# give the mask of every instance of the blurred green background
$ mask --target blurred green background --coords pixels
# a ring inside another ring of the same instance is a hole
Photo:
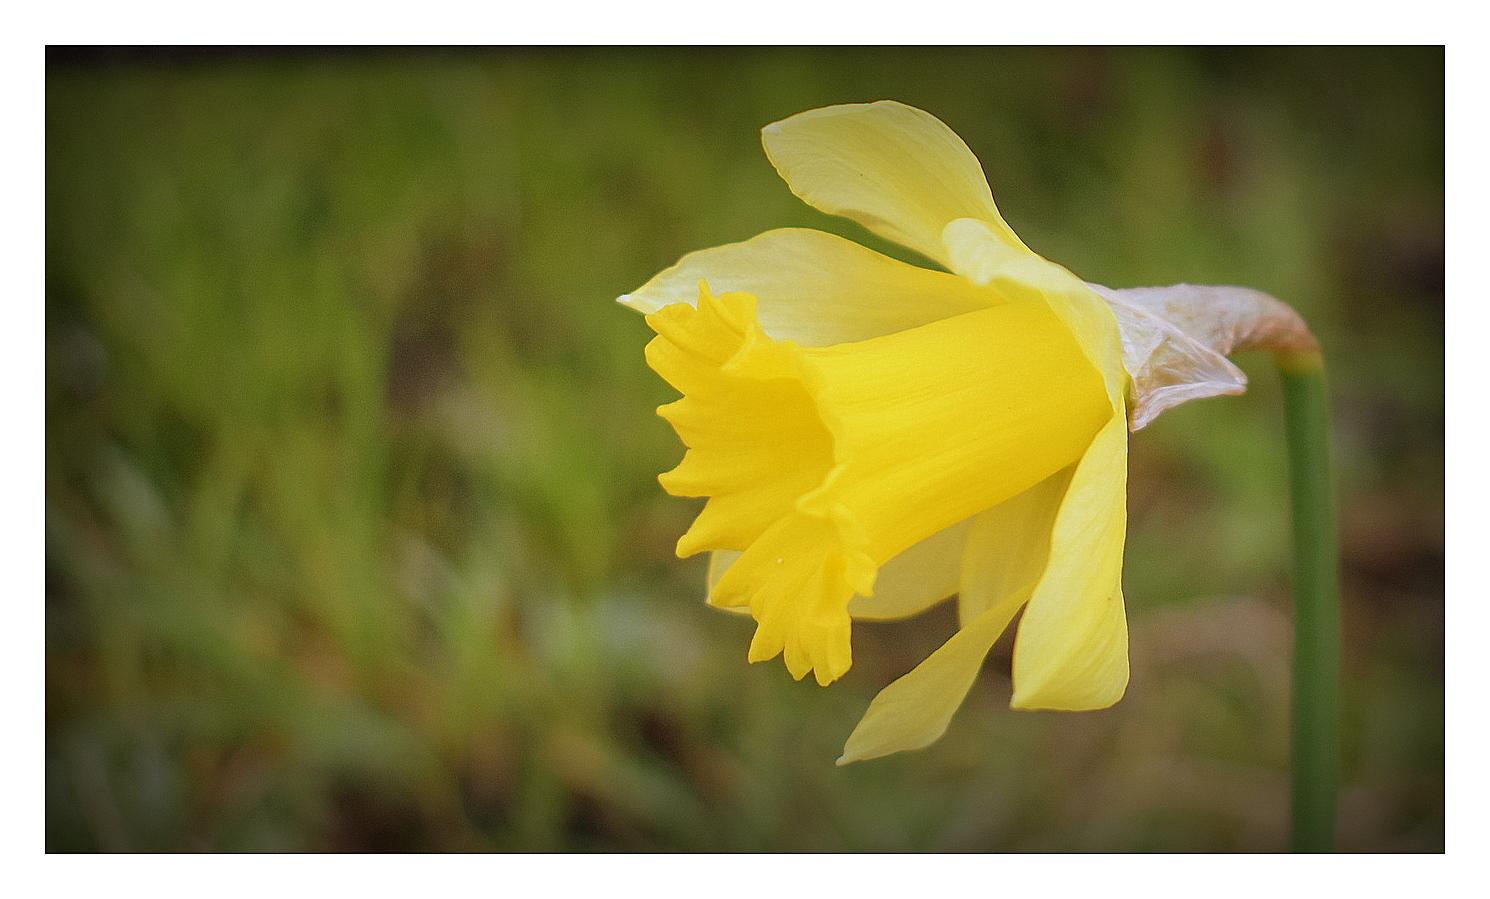
[[[1277,383],[1265,357],[1240,357],[1254,384],[1247,395],[1184,405],[1133,437],[1127,578],[1134,674],[1127,698],[1109,711],[1080,714],[1010,712],[1006,638],[942,741],[922,751],[836,769],[841,744],[875,692],[938,646],[955,625],[945,608],[910,622],[856,627],[854,670],[829,690],[745,660],[751,624],[702,605],[703,562],[671,555],[699,502],[665,496],[654,479],[682,454],[654,407],[674,395],[643,363],[646,324],[612,301],[685,253],[791,224],[822,228],[910,257],[795,200],[760,152],[758,128],[808,107],[894,97],[944,119],[981,158],[1005,217],[1033,248],[1089,279],[1118,287],[1186,281],[1254,285],[1298,307],[1316,328],[1332,364],[1346,609],[1346,732],[1341,847],[1356,851],[1441,851],[1444,825],[1443,426],[1444,57],[1441,48],[1129,49],[516,49],[481,52],[50,52],[46,104],[46,847],[52,850],[954,851],[1278,851],[1286,845],[1289,526]]]

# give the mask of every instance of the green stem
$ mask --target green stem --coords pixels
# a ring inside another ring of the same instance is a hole
[[[1328,410],[1322,357],[1317,349],[1276,352],[1275,356],[1282,379],[1291,476],[1294,532],[1295,610],[1295,642],[1292,720],[1292,849],[1297,852],[1326,852],[1334,850],[1340,756],[1340,616],[1338,554],[1331,481]]]

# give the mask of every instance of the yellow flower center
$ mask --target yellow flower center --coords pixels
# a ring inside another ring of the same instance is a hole
[[[747,607],[758,624],[749,659],[757,662],[782,654],[794,678],[812,671],[823,685],[841,676],[851,666],[849,601],[856,593],[871,596],[878,567],[926,537],[1024,491],[1079,459],[1113,411],[1101,378],[1063,322],[1041,302],[1007,302],[882,337],[815,349],[773,339],[759,326],[754,296],[737,292],[713,297],[702,284],[698,305],[672,304],[646,317],[658,336],[647,345],[647,362],[684,396],[659,410],[689,448],[680,466],[659,478],[670,494],[710,498],[692,527],[677,543],[680,557],[715,548],[743,553],[715,585],[709,601],[723,607]]]

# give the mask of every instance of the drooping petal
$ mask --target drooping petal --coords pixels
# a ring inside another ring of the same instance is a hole
[[[872,340],[823,348],[803,348],[764,336],[746,296],[703,293],[697,307],[674,304],[648,317],[660,336],[649,346],[648,361],[686,397],[664,410],[691,449],[679,475],[661,478],[668,489],[712,498],[678,549],[683,553],[709,549],[744,550],[713,587],[711,603],[749,607],[758,624],[749,657],[758,661],[781,653],[794,677],[814,671],[823,684],[841,675],[849,666],[849,602],[856,593],[871,597],[877,568],[929,536],[1031,487],[1077,459],[1112,412],[1101,382],[1058,317],[1043,305],[1023,303],[991,307]],[[795,468],[785,456],[772,456],[776,484],[760,467],[734,459],[741,447],[774,442],[785,442],[801,460]],[[831,439],[831,469],[821,476],[825,458],[819,433],[808,420],[801,397],[809,397]],[[786,498],[820,476],[822,481],[785,509]],[[714,505],[741,508],[739,515],[708,515]],[[739,391],[747,414],[732,412],[731,391]],[[689,403],[695,385],[706,394]]]
[[[1307,349],[1317,345],[1300,317],[1289,307],[1263,292],[1241,287],[1188,285],[1115,289],[1091,283],[1090,287],[1108,301],[1120,323],[1125,366],[1131,377],[1130,429],[1137,431],[1167,409],[1193,399],[1245,392],[1246,376],[1225,357],[1248,349]]]
[[[1121,586],[1122,559],[1126,526],[1126,482],[1127,432],[1125,419],[1116,416],[1103,427],[1076,468],[1055,520],[1046,570],[1025,609],[1014,646],[1012,707],[1025,709],[1089,710],[1108,707],[1122,697],[1128,679],[1127,630]]]
[[[992,305],[998,298],[959,277],[906,264],[837,236],[809,229],[776,229],[745,241],[690,253],[632,293],[618,298],[621,303],[649,314],[671,304],[696,304],[702,279],[715,291],[749,293],[757,298],[757,314],[766,335],[808,346],[824,346],[858,341],[897,332]]]
[[[876,579],[872,596],[856,595],[850,602],[848,610],[852,618],[876,620],[902,618],[917,614],[957,593],[961,560],[975,518],[956,523],[920,541],[880,566]]]
[[[1049,556],[1051,535],[1055,520],[1071,478],[1072,468],[1057,473],[1026,491],[975,517],[967,540],[960,568],[958,610],[960,623],[964,626],[989,609],[1001,605],[1014,597],[1020,607],[1029,599],[1044,572]]]
[[[839,764],[920,748],[940,738],[979,672],[988,653],[1019,609],[1028,601],[1043,572],[1048,557],[1051,528],[1072,473],[1069,468],[971,519],[960,568],[959,613],[960,631],[922,663],[880,692],[849,738]]]
[[[806,111],[765,127],[761,135],[766,153],[793,193],[817,209],[852,219],[880,236],[908,247],[943,265],[950,264],[942,236],[947,223],[959,218],[982,219],[1013,247],[1024,246],[1000,216],[980,164],[966,144],[949,127],[928,113],[891,100],[871,103],[840,105]]]
[[[941,736],[980,670],[987,654],[1019,608],[1018,603],[1012,600],[986,611],[963,627],[913,670],[881,690],[847,740],[838,764],[874,758],[896,752],[921,748],[935,741]]]

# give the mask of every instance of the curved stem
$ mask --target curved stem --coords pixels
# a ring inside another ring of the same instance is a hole
[[[1340,758],[1340,616],[1338,554],[1331,480],[1328,410],[1322,354],[1316,349],[1275,352],[1282,381],[1290,467],[1294,534],[1295,638],[1292,720],[1292,850],[1300,852],[1326,852],[1334,850]]]

